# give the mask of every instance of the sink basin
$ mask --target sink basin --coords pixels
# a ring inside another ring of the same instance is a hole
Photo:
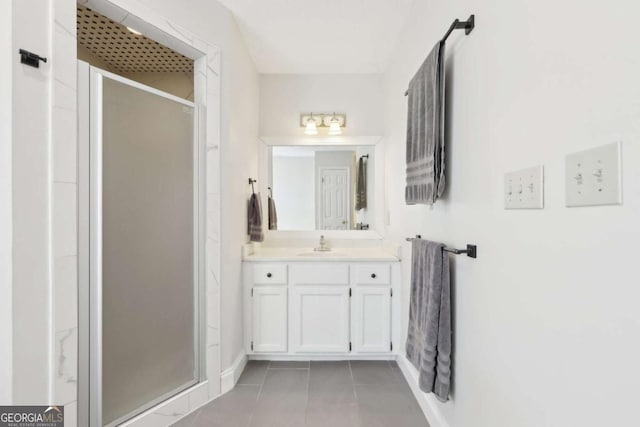
[[[329,251],[314,251],[312,252],[305,252],[297,254],[297,256],[304,257],[325,257],[346,256],[342,253]]]

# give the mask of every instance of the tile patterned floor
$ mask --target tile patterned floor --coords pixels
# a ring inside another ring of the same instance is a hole
[[[176,423],[174,427],[322,427],[428,427],[428,423],[395,362],[377,361],[295,362],[281,361],[250,361],[234,389]]]

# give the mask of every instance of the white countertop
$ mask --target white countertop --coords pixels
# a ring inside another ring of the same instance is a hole
[[[263,247],[255,249],[252,253],[248,253],[242,258],[246,261],[265,262],[271,261],[306,262],[320,261],[318,262],[331,261],[355,262],[362,261],[375,261],[396,262],[400,259],[393,254],[380,248],[333,248],[329,251],[325,252],[315,251],[311,248],[299,247]]]

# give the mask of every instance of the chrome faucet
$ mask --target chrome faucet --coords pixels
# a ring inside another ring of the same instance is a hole
[[[314,251],[330,251],[330,249],[326,244],[325,238],[323,234],[322,236],[321,234],[319,244],[321,246],[314,248]]]

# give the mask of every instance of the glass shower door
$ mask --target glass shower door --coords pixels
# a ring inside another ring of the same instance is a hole
[[[194,105],[190,102],[91,67],[90,182],[90,316],[91,320],[90,355],[91,425],[116,425],[198,382],[199,376],[198,342],[197,265],[197,147],[194,141]]]

